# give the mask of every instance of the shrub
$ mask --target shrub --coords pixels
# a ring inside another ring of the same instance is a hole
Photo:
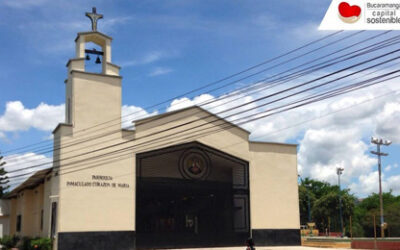
[[[29,237],[24,237],[20,239],[16,236],[4,236],[1,240],[0,238],[0,243],[2,246],[1,250],[9,250],[15,247],[16,247],[21,250],[51,250],[52,248],[52,242],[50,238],[35,238],[33,239]]]
[[[15,236],[7,236],[7,235],[0,239],[0,244],[2,245],[2,249],[8,250],[16,246],[19,240],[19,237]]]
[[[32,250],[51,250],[52,246],[52,242],[50,238],[39,238],[31,240],[30,245]]]
[[[22,237],[22,239],[18,242],[17,247],[18,248],[20,249],[18,250],[32,250],[30,246],[30,243],[32,239],[29,237]]]

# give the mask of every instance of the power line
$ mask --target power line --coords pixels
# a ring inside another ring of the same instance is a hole
[[[340,62],[351,59],[358,56],[365,54],[363,53],[368,53],[374,50],[368,50],[370,51],[365,51],[361,53],[357,54],[356,55],[345,58],[339,61]],[[313,79],[315,80],[307,82],[304,84],[309,84],[309,83],[317,81],[327,77],[331,75],[336,74],[340,71],[337,71],[329,75],[324,76],[321,78]],[[75,144],[64,146],[64,148],[78,144],[79,143],[75,143]],[[58,149],[61,149],[61,146],[60,148],[56,148],[52,150],[51,150],[47,152],[51,152]],[[346,68],[342,70],[341,71],[343,71],[350,69],[351,67],[350,68]],[[259,100],[256,100],[251,103],[253,103]],[[369,48],[371,46],[368,46],[365,48]],[[353,65],[353,67],[355,66],[359,66],[357,65]],[[382,48],[384,47],[379,47],[379,49]],[[377,59],[375,58],[371,60],[373,60]],[[160,119],[158,118],[160,117],[156,118],[154,119]],[[392,43],[393,44],[388,44],[390,45],[394,44]],[[298,88],[299,86],[295,87]],[[269,97],[268,95],[267,99]],[[107,134],[106,134],[104,135],[109,135]],[[85,141],[84,141],[82,142],[87,142]],[[359,51],[358,49],[357,51]],[[351,52],[350,54],[352,54]],[[365,63],[364,61],[363,63]],[[264,97],[263,99],[265,99]],[[249,104],[251,104],[250,102]],[[217,114],[219,114],[218,112]],[[152,119],[151,121],[153,121]],[[119,129],[118,131],[120,131]],[[80,143],[82,143],[81,141]],[[67,153],[69,153],[68,151]],[[387,47],[387,44],[386,45]],[[97,136],[96,137],[97,139]]]
[[[355,107],[375,100],[386,96],[393,95],[397,95],[399,94],[398,90],[394,90],[389,92],[375,97],[359,103],[351,105],[347,107],[331,112],[325,114],[312,119],[306,120],[302,122],[283,128],[271,132],[270,131],[268,135],[275,134],[283,131],[287,129],[293,128],[306,123],[326,117]],[[129,153],[124,155],[129,155],[127,156],[129,157],[121,158],[123,155],[119,155],[110,159],[112,160],[108,162],[104,162],[104,160],[101,160],[93,164],[97,164],[93,167],[99,166],[99,162],[104,164],[120,160],[131,158],[131,153]],[[245,142],[238,142],[222,148],[226,148],[240,144]],[[63,175],[66,174],[78,171],[85,170],[83,169],[77,169],[79,170],[74,170],[66,173],[62,173]],[[264,137],[267,135],[261,135],[263,136],[254,137],[259,139]],[[18,183],[14,183],[14,185],[17,185],[23,183],[24,181]],[[24,177],[20,177],[17,179],[27,179]],[[91,167],[85,167],[85,169],[89,168],[93,168]]]
[[[321,38],[312,41],[308,43],[297,48],[291,50],[281,55],[272,58],[245,69],[241,71],[222,78],[218,80],[208,83],[198,88],[191,90],[179,95],[161,102],[156,104],[154,104],[144,108],[146,110],[165,104],[176,99],[198,91],[208,87],[222,82],[230,79],[259,67],[268,63],[279,59],[307,47],[324,40],[336,35],[342,32],[342,30],[340,30],[327,35]],[[85,132],[89,129],[111,122],[115,120],[119,120],[122,118],[117,116],[117,118],[83,129],[75,132],[75,133]],[[13,152],[20,149],[29,147],[29,146],[44,143],[39,141],[38,143],[34,143],[29,145],[6,151],[5,153]],[[128,116],[135,114],[133,113]]]
[[[212,100],[212,102],[205,102],[205,105],[207,105],[213,102],[216,102],[222,100],[220,99],[214,99],[216,100]],[[372,46],[368,46],[360,50],[358,50],[356,51],[360,51],[367,48],[369,48]],[[397,37],[395,37],[384,41],[382,42],[386,42],[391,40],[395,38]],[[388,33],[389,32],[385,32],[378,35],[378,36],[381,35]],[[369,39],[373,39],[377,37],[377,36],[374,36]],[[71,145],[71,146],[80,143],[80,142],[72,144]],[[46,151],[45,153],[51,152],[54,150],[49,150],[51,151]],[[118,131],[119,133],[120,129],[119,128],[116,132]],[[69,145],[65,146],[65,147],[69,147],[67,146]],[[329,66],[332,65],[331,63]],[[320,69],[323,67],[318,68]],[[364,42],[366,41],[361,41]],[[358,44],[360,43],[355,43]],[[357,55],[358,56],[361,54]],[[331,54],[333,54],[332,52]],[[336,57],[335,59],[337,59]],[[110,134],[109,132],[108,134]]]
[[[326,96],[319,97],[321,98],[314,100],[301,104],[297,105],[293,107],[290,107],[282,111],[277,111],[275,114],[278,112],[280,113],[294,108],[297,108],[316,101],[320,101],[327,98],[330,98],[339,94],[341,94],[340,92],[334,93],[336,92],[328,92],[323,95],[330,94]],[[385,77],[395,73],[399,72],[399,69],[398,71],[394,71],[377,77],[372,78],[366,81],[360,82],[364,84],[378,79],[382,77]],[[264,117],[269,116],[272,114],[267,114],[265,115],[260,117],[256,117],[249,120],[243,121],[246,123],[263,118]],[[130,147],[121,149],[118,150],[111,153],[114,153],[122,150],[131,149],[131,147]],[[356,83],[351,86],[353,88],[358,86],[356,85],[360,85],[360,83]],[[349,87],[345,87],[341,89],[348,91]],[[180,131],[179,133],[185,132],[188,131],[188,130],[184,131]],[[73,162],[72,164],[75,164],[80,162]],[[85,155],[89,153],[91,153],[94,151],[83,154]],[[153,141],[148,141],[145,143],[149,143]],[[64,166],[72,163],[67,163],[69,164],[63,164]],[[163,139],[167,138],[164,135]],[[134,145],[135,148],[139,145]],[[100,156],[93,156],[97,158]],[[296,103],[291,103],[291,105],[297,103],[295,102]],[[240,122],[241,125],[244,122]],[[382,80],[384,81],[388,80],[387,78],[386,80]],[[198,132],[202,132],[200,131],[195,131]],[[88,159],[83,159],[86,160],[90,160]],[[238,119],[242,119],[244,118],[240,118]],[[223,128],[221,129],[225,129],[227,128]],[[271,108],[270,110],[267,111],[271,111]],[[372,84],[368,85],[369,86]],[[358,89],[360,88],[355,88]],[[353,91],[355,90],[350,90]],[[283,107],[278,107],[281,108]],[[170,136],[172,135],[167,135]],[[78,155],[81,156],[83,155]]]
[[[368,87],[381,82],[389,80],[389,79],[387,79],[374,83],[370,83],[369,85],[365,85],[361,87]],[[83,170],[85,169],[92,168],[92,167],[86,167],[83,169],[74,170],[69,172],[68,172],[60,174],[60,175]],[[329,98],[332,98],[333,96],[334,95],[329,95],[331,96],[328,96],[323,99],[316,100],[319,101]],[[360,89],[358,88],[354,88],[356,89],[348,90],[346,93]],[[400,75],[396,75],[398,76],[392,77],[390,79],[394,79],[395,78],[400,77]],[[121,156],[118,155],[118,156],[114,157],[117,159],[120,159]],[[334,96],[344,93],[339,93],[339,92]],[[228,124],[228,126],[232,127],[232,124]],[[97,164],[93,166],[93,167],[97,167],[98,166]],[[275,114],[268,114],[268,116],[273,115]],[[385,75],[393,74],[393,72],[391,73]],[[394,72],[399,72],[399,70],[395,71]],[[223,130],[227,129],[225,128],[221,129]],[[180,142],[183,139],[179,139]],[[128,153],[129,156],[132,153]],[[167,143],[167,145],[169,144],[171,143]],[[67,169],[73,168],[71,167]],[[102,162],[104,161],[102,160],[101,160]],[[77,167],[73,167],[74,168],[76,168]],[[135,152],[138,153],[140,152]],[[82,166],[77,166],[80,167]],[[337,113],[336,111],[335,113]],[[259,119],[258,117],[257,119]],[[218,132],[217,130],[216,132]]]
[[[397,50],[396,50],[374,58],[357,64],[351,66],[335,72],[324,76],[313,80],[290,88],[283,91],[281,91],[272,95],[267,96],[256,100],[251,102],[253,103],[256,101],[270,97],[287,91],[292,89],[297,88],[300,86],[305,86],[303,85],[309,84],[318,80],[320,80],[327,77],[352,68],[366,63],[388,55],[392,53],[399,51]],[[383,64],[389,62],[389,61],[397,59],[398,58],[396,58],[380,63],[356,72],[340,78],[335,79],[339,80],[349,76],[366,70]],[[191,122],[167,129],[167,131],[179,127],[189,124],[196,121],[191,121]],[[250,103],[246,103],[232,108],[230,110],[238,108],[249,104]],[[325,85],[334,81],[330,81],[330,82],[323,84]],[[223,113],[227,111],[223,111],[219,113]],[[160,133],[165,131],[159,131]],[[293,94],[290,96],[294,96]]]
[[[87,167],[60,174],[61,175],[70,173],[78,171],[82,171],[82,170],[91,168],[96,167],[98,166],[97,162],[93,167]],[[324,100],[339,95],[344,93],[336,93],[335,95],[331,95],[321,99],[316,100],[318,101]],[[381,82],[388,80],[388,79],[378,82],[374,83],[372,83],[368,85],[363,86],[365,87],[368,87]],[[213,132],[213,133],[223,130],[230,129],[228,128],[223,128],[218,130]],[[346,93],[348,93],[355,90],[356,90],[360,89],[358,88],[355,89],[346,91]],[[121,159],[119,158],[123,155],[118,155],[113,158],[117,159]],[[392,77],[389,79],[393,79],[399,77],[400,77],[400,75],[396,75],[398,76]],[[236,125],[231,126],[233,125],[231,124],[226,125],[231,128]],[[79,166],[75,167],[70,167],[67,169],[81,167],[83,166]],[[276,113],[272,114],[268,114],[265,116],[270,116],[275,114]],[[185,139],[180,139],[177,141],[181,141]],[[396,70],[398,71],[393,71],[395,72],[399,72],[400,70]],[[105,160],[100,160],[100,162],[103,162]],[[206,132],[206,134],[209,134],[209,132]],[[165,144],[168,145],[172,143],[170,143]],[[138,152],[134,152],[136,153],[140,153],[140,151]],[[130,153],[126,154],[128,155],[132,154]],[[160,145],[156,146],[159,147],[160,147]],[[259,119],[261,118],[257,118],[255,119]],[[246,123],[248,122],[250,121],[246,121]],[[306,105],[309,104],[308,102]],[[304,104],[300,105],[303,106]],[[293,109],[293,106],[292,108],[289,109]],[[278,112],[281,113],[282,111]],[[59,165],[58,170],[60,167]],[[316,101],[311,102],[312,103]],[[297,108],[301,106],[296,107]],[[147,148],[146,151],[148,150]]]

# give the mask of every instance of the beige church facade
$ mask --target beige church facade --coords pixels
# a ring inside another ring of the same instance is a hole
[[[80,249],[109,249],[172,248],[226,246],[243,246],[250,236],[257,245],[300,245],[300,234],[297,171],[297,145],[249,141],[249,132],[226,121],[199,107],[191,107],[134,121],[134,129],[129,130],[121,129],[121,106],[122,78],[119,74],[120,67],[111,62],[111,44],[112,38],[95,30],[78,34],[76,40],[76,56],[67,63],[66,96],[66,121],[54,129],[53,167],[39,171],[8,194],[9,210],[9,231],[10,235],[52,237],[55,250]],[[102,68],[100,73],[87,72],[85,57],[88,43],[98,44],[102,51]]]

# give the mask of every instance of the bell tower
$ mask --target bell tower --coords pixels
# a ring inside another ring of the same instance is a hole
[[[67,62],[66,96],[66,122],[58,125],[53,132],[54,136],[53,170],[52,181],[52,194],[49,198],[54,206],[53,240],[53,250],[88,249],[134,249],[135,229],[135,156],[132,151],[128,155],[121,149],[132,147],[135,135],[134,131],[128,131],[121,129],[121,88],[122,78],[119,74],[120,67],[112,64],[111,49],[112,38],[98,31],[97,21],[103,17],[94,7],[92,13],[85,13],[92,23],[91,31],[77,33],[75,56]],[[91,71],[95,65],[99,66],[97,72]]]
[[[69,60],[67,64],[67,69],[68,77],[66,81],[66,104],[65,123],[72,125],[73,130],[85,129],[98,124],[113,120],[121,116],[121,77],[119,74],[120,67],[112,63],[111,56],[112,51],[111,46],[112,38],[104,34],[97,31],[97,21],[104,16],[97,13],[94,7],[92,12],[85,15],[90,18],[92,25],[92,30],[87,32],[82,32],[78,33],[75,42],[76,49],[75,58]],[[101,73],[90,72],[86,67],[88,63],[92,63],[90,55],[94,59],[96,64],[101,64]],[[92,43],[99,46],[102,50],[89,49],[88,45]]]

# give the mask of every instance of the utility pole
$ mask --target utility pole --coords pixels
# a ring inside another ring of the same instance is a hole
[[[380,221],[381,233],[381,237],[384,238],[384,230],[385,226],[383,208],[382,188],[381,177],[381,156],[388,156],[388,154],[386,153],[381,152],[380,147],[382,145],[389,146],[391,143],[391,141],[373,137],[371,137],[371,143],[376,144],[377,146],[377,151],[371,151],[371,153],[377,155],[378,157],[378,162],[379,182],[379,189],[380,209]]]
[[[339,208],[340,218],[341,232],[342,238],[344,233],[343,226],[343,222],[342,205],[341,188],[340,177],[342,174],[344,170],[344,168],[339,168],[339,167],[335,170],[337,170],[338,179],[339,193]]]

